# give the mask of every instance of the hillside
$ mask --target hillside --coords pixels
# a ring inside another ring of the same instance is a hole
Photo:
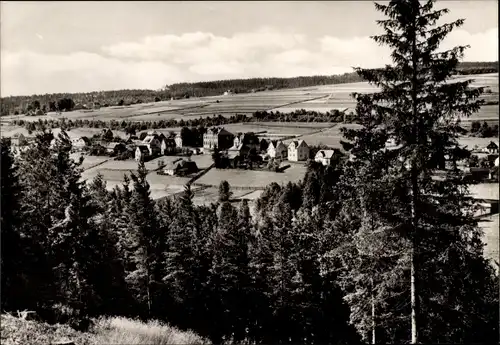
[[[1,116],[16,114],[39,108],[45,111],[54,111],[58,108],[64,107],[70,110],[79,104],[84,105],[97,103],[102,107],[117,105],[125,105],[183,98],[214,96],[221,95],[230,89],[233,94],[246,93],[324,85],[330,85],[359,82],[363,80],[354,72],[341,75],[325,76],[304,76],[288,78],[264,78],[234,79],[189,83],[179,83],[168,85],[163,89],[158,91],[150,90],[120,90],[70,94],[68,93],[5,97],[1,99]],[[462,62],[458,68],[458,74],[467,75],[498,72],[498,62]],[[70,100],[73,102],[66,102],[62,100]]]

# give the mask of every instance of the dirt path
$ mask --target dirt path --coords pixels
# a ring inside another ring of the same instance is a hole
[[[110,161],[111,160],[113,160],[113,158],[108,158],[110,159],[107,159],[103,161],[90,166],[82,170],[85,171],[86,171],[94,168]]]

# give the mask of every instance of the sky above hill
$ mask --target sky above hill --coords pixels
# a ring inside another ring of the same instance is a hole
[[[1,96],[63,92],[82,92],[117,89],[157,89],[169,83],[253,77],[289,77],[302,75],[337,74],[352,71],[352,66],[375,67],[390,62],[388,48],[378,46],[368,36],[381,33],[374,20],[383,18],[370,1],[236,2],[228,1],[109,2],[3,1],[0,5],[1,64],[0,68]],[[460,18],[466,18],[465,25],[451,34],[442,45],[442,49],[468,44],[472,47],[465,52],[465,61],[498,61],[498,17],[497,0],[475,1],[437,1],[436,8],[449,7],[450,13],[442,18],[444,23]]]

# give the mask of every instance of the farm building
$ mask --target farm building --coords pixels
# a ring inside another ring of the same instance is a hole
[[[117,154],[122,152],[126,150],[126,148],[124,144],[123,143],[119,143],[113,142],[114,143],[110,143],[105,146],[107,154]]]
[[[288,160],[291,161],[304,161],[308,159],[309,157],[309,147],[305,141],[303,140],[294,140],[289,144],[288,149]]]
[[[112,139],[113,137],[113,132],[108,128],[103,128],[101,132],[101,138],[106,139]]]
[[[149,150],[147,146],[140,145],[136,147],[135,156],[135,160],[137,161],[146,160],[144,159],[150,155]]]
[[[177,133],[174,139],[175,141],[176,146],[178,147],[182,147],[183,145],[182,138],[180,133]]]
[[[75,138],[71,139],[72,145],[73,148],[77,150],[81,150],[90,145],[90,143],[91,143],[89,138],[85,136],[81,136],[83,137]]]
[[[491,154],[494,154],[499,152],[499,149],[498,144],[492,141],[491,141],[486,148],[487,152]]]
[[[28,144],[28,141],[25,136],[21,133],[15,133],[11,138],[11,145],[16,146],[24,146]]]
[[[319,163],[320,163],[325,166],[327,166],[331,164],[331,160],[333,159],[335,154],[335,150],[319,150],[316,154],[314,160]]]
[[[250,149],[247,145],[241,144],[237,147],[232,147],[227,150],[228,154],[234,155],[235,157],[238,156],[244,157],[245,156],[249,153]]]
[[[491,174],[490,173],[490,169],[488,168],[476,167],[472,167],[467,169],[466,170],[466,175],[470,176],[474,181],[482,181],[486,179],[490,178]]]
[[[275,140],[271,141],[267,149],[267,152],[270,158],[284,159],[287,157],[288,151],[287,147],[283,143],[282,141],[278,141]]]
[[[164,138],[161,142],[161,147],[160,147],[162,156],[163,155],[170,154],[175,152],[176,144],[174,139],[172,138]]]
[[[233,141],[234,135],[226,130],[222,127],[213,127],[209,129],[203,136],[203,146],[205,149],[212,150],[216,147],[221,150],[225,150],[233,146]]]
[[[178,175],[182,176],[197,172],[198,168],[195,162],[187,160],[179,160],[177,161],[168,163],[164,170],[164,173],[171,176]]]
[[[147,147],[149,151],[149,154],[152,156],[159,154],[160,154],[161,150],[161,144],[158,136],[156,135],[149,135],[149,134],[142,140],[142,145]]]
[[[252,148],[259,149],[259,138],[253,133],[237,133],[239,134],[234,137],[233,143],[233,147],[237,148],[243,144],[250,149]]]

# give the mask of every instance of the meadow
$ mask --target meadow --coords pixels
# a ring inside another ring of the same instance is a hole
[[[355,100],[350,96],[352,92],[366,93],[375,91],[378,89],[365,82],[315,86],[303,88],[258,92],[254,93],[225,95],[147,103],[124,106],[108,107],[95,110],[78,110],[61,114],[50,113],[44,116],[28,116],[21,115],[3,117],[1,121],[8,121],[15,118],[31,121],[38,121],[38,119],[52,118],[83,119],[116,120],[147,121],[177,119],[188,119],[194,117],[203,117],[217,115],[251,114],[256,111],[272,111],[288,112],[300,109],[312,110],[324,112],[334,109],[355,108]],[[488,100],[498,100],[498,73],[469,76],[459,76],[452,79],[458,81],[468,79],[474,79],[472,86],[485,87],[490,89],[491,93],[485,94],[484,98]],[[473,115],[470,119],[483,120],[487,119],[498,120],[498,105],[483,106],[479,113]]]
[[[214,186],[218,186],[221,182],[225,180],[233,187],[253,187],[262,188],[274,182],[281,184],[285,184],[289,182],[297,182],[304,177],[306,170],[305,164],[294,164],[282,173],[277,173],[269,171],[236,170],[230,169],[212,169],[206,174],[196,181],[197,183],[210,185]]]
[[[16,119],[23,119],[31,121],[48,118],[84,119],[146,121],[174,119],[185,119],[202,116],[245,114],[250,114],[259,110],[287,112],[302,109],[324,112],[334,109],[354,109],[355,103],[351,96],[352,92],[366,93],[378,90],[366,82],[342,84],[317,86],[243,94],[236,94],[166,101],[151,103],[109,107],[96,110],[79,110],[58,115],[50,113],[45,116],[15,116]],[[261,138],[272,139],[288,138],[284,143],[290,143],[290,137],[304,139],[308,145],[325,145],[341,149],[342,134],[340,130],[343,126],[356,126],[332,123],[264,122],[230,124],[223,127],[233,133],[256,132]],[[217,185],[223,180],[227,180],[232,186],[262,187],[272,182],[282,183],[301,180],[306,169],[302,165],[293,165],[283,173],[255,171],[211,170],[196,182]],[[137,164],[134,160],[124,161],[115,161],[106,157],[96,157],[86,156],[82,166],[85,170],[83,178],[91,180],[99,171],[108,183],[109,188],[122,183],[124,174],[137,170]],[[154,172],[150,172],[147,177],[152,187],[152,195],[157,198],[181,191],[188,178],[183,178],[158,175]],[[470,76],[476,79],[472,86],[484,86],[490,89],[491,93],[485,95],[486,99],[498,98],[498,73]],[[467,119],[462,119],[465,126],[472,120],[498,121],[498,105],[487,105],[482,107],[480,112]],[[15,117],[2,117],[1,136],[10,136],[20,132],[27,136],[32,136],[23,128],[5,125],[5,122]],[[489,138],[460,137],[459,142],[471,148],[475,146],[485,146],[492,140]],[[102,129],[88,128],[74,128],[67,132],[70,137],[89,136],[99,133]],[[191,156],[201,170],[212,164],[211,155]],[[158,160],[162,160],[166,163],[179,157],[162,157],[145,163],[149,171],[157,169]],[[166,135],[170,132],[179,132],[181,127],[156,130]],[[213,200],[209,190],[205,190],[199,199]],[[125,138],[126,134],[122,131],[114,131],[115,135]],[[453,78],[458,81],[470,78],[469,76]],[[248,193],[245,197],[250,199],[254,196]],[[58,135],[59,129],[53,129],[54,134]]]
[[[209,344],[208,340],[202,338],[192,332],[180,330],[167,324],[156,321],[145,322],[121,317],[103,317],[94,320],[93,326],[86,332],[79,332],[66,325],[57,324],[53,325],[32,320],[24,320],[9,314],[1,314],[1,343],[7,345],[38,344],[67,344],[71,343],[81,345],[114,344],[160,345],[173,344]]]

